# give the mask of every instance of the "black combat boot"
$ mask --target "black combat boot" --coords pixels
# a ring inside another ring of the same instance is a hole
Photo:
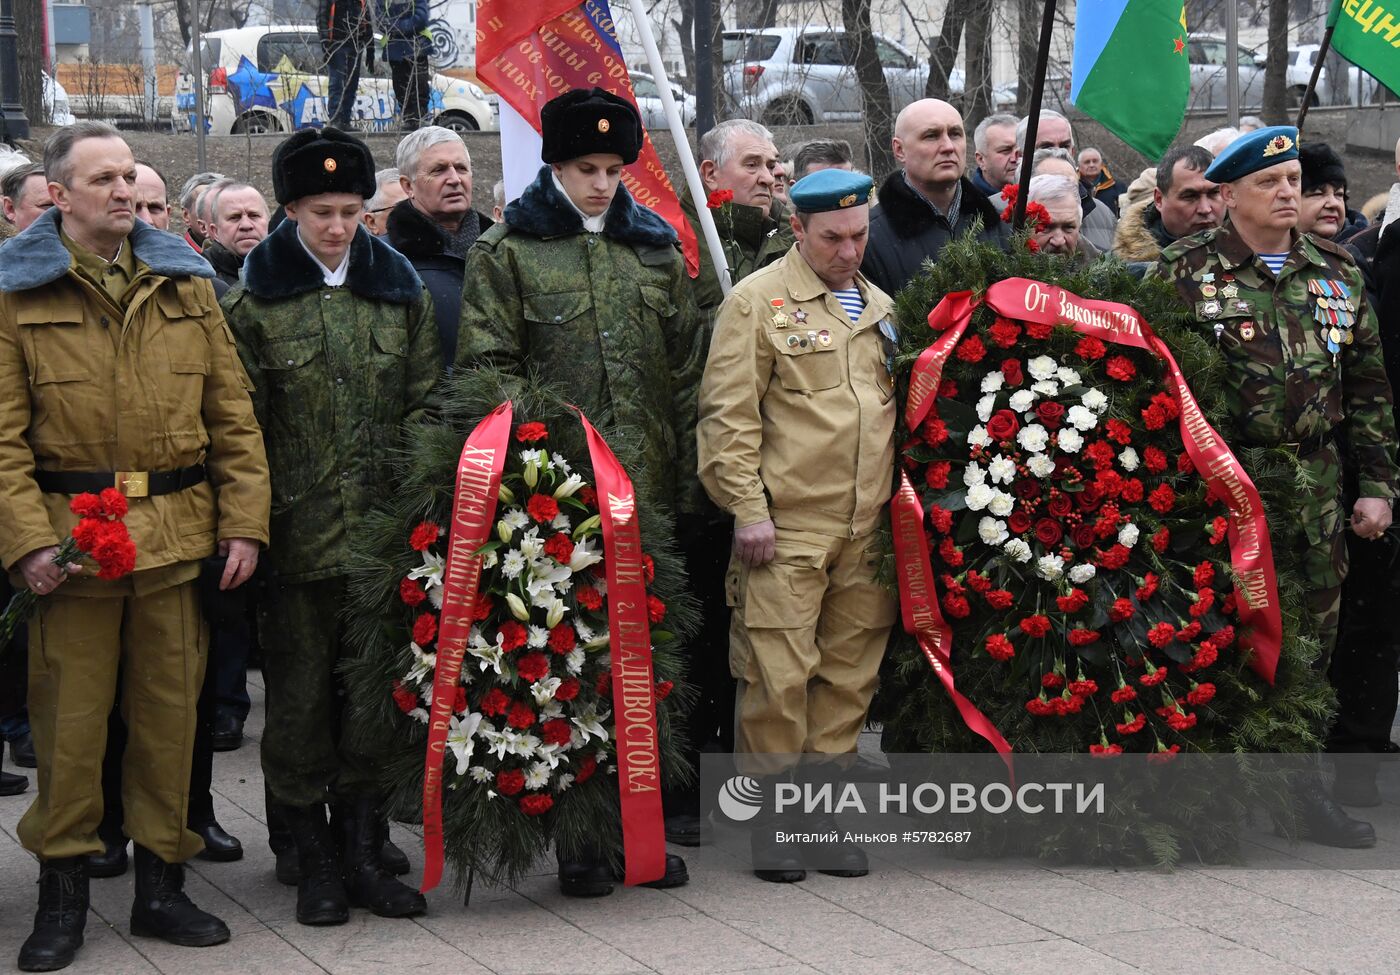
[[[339,847],[327,822],[325,805],[320,803],[307,807],[277,806],[279,823],[288,830],[294,846],[291,855],[298,861],[296,918],[303,925],[336,925],[348,922],[349,904],[342,876],[342,865]],[[279,853],[279,879],[282,854]]]
[[[187,947],[205,947],[229,941],[230,933],[223,921],[195,906],[183,890],[184,878],[184,864],[169,864],[138,843],[134,843],[135,895],[131,918],[131,933],[135,936],[154,937],[175,945]]]
[[[1351,818],[1326,791],[1317,774],[1303,777],[1294,790],[1297,808],[1300,838],[1328,846],[1351,849],[1371,848],[1376,844],[1376,835],[1371,823]]]
[[[830,837],[807,846],[805,859],[814,864],[823,864],[817,867],[818,872],[834,877],[853,878],[866,876],[869,872],[868,858],[864,850],[856,843],[842,838],[845,831],[841,829],[834,815],[828,812],[818,812],[809,817],[804,829],[815,836]]]
[[[40,891],[33,931],[21,948],[17,963],[20,970],[30,972],[43,972],[60,970],[71,964],[84,939],[83,935],[89,902],[89,882],[84,870],[84,857],[79,856],[49,860],[41,863],[39,883]]]
[[[373,798],[359,797],[339,805],[337,813],[343,840],[343,877],[346,892],[351,903],[368,909],[381,917],[412,917],[426,912],[426,901],[421,894],[396,879],[385,867],[381,858],[384,835],[381,815]]]
[[[86,857],[86,875],[91,879],[105,879],[125,875],[129,865],[127,849],[128,839],[123,833],[120,821],[110,822],[104,819],[98,828],[98,835],[104,846],[104,851],[99,854],[91,854]]]
[[[411,868],[407,855],[389,839],[389,824],[387,816],[381,814],[379,821],[381,838],[379,859],[384,868],[394,875],[401,876],[408,874]]]

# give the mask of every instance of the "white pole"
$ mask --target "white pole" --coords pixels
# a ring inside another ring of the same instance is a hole
[[[56,44],[53,8],[53,0],[45,0],[44,7],[46,22],[48,71],[52,79],[56,82],[58,73],[57,67]]]
[[[693,200],[708,250],[723,293],[727,296],[732,289],[732,285],[721,241],[712,215],[706,205],[707,195],[702,184],[679,111],[675,103],[667,75],[642,0],[629,0],[634,22],[658,89],[671,134],[675,143],[687,184]]]
[[[142,2],[138,6],[140,33],[140,53],[144,79],[142,108],[143,120],[148,123],[155,123],[157,114],[157,72],[152,8],[149,2]]]
[[[1237,0],[1227,0],[1226,9],[1226,44],[1227,48],[1225,64],[1226,72],[1226,92],[1227,124],[1232,127],[1239,128],[1241,116],[1239,81],[1238,4]]]

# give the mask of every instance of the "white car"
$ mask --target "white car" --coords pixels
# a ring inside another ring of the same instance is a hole
[[[646,72],[631,71],[630,75],[633,85],[635,98],[645,126],[648,131],[661,131],[666,129],[668,124],[665,115],[659,89],[653,76]],[[696,98],[673,82],[671,86],[672,94],[682,118],[683,125],[690,126],[694,124],[696,115]]]
[[[1374,77],[1361,71],[1354,65],[1348,65],[1348,79],[1346,92],[1334,92],[1326,66],[1321,72],[1310,105],[1351,104],[1357,102],[1358,80],[1361,86],[1360,104],[1369,104],[1377,101],[1378,83]],[[1289,47],[1288,56],[1287,81],[1291,104],[1298,105],[1311,76],[1319,46],[1314,43]]]
[[[324,125],[329,120],[325,55],[315,26],[265,26],[214,31],[204,35],[201,57],[205,91],[206,131],[213,135],[274,133]],[[498,128],[497,117],[483,90],[466,81],[435,73],[430,81],[428,111],[431,123],[463,132]],[[351,117],[353,127],[368,131],[391,130],[397,125],[398,110],[387,64],[378,56],[373,73],[363,69]],[[196,102],[191,54],[178,77],[171,123],[177,132],[193,130]]]
[[[60,83],[46,72],[42,72],[43,96],[43,106],[47,124],[60,127],[73,124],[76,120],[71,110],[68,93]]]

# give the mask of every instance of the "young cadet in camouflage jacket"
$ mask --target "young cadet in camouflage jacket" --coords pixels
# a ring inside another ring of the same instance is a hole
[[[273,162],[274,189],[289,218],[247,256],[243,281],[222,303],[255,389],[252,403],[264,432],[272,484],[271,584],[259,610],[267,689],[267,719],[261,754],[268,789],[276,804],[268,813],[289,827],[301,862],[296,917],[303,924],[345,923],[350,902],[391,918],[423,913],[423,896],[395,880],[381,865],[384,837],[372,757],[361,753],[345,730],[335,685],[338,663],[347,652],[342,615],[347,593],[351,539],[378,500],[395,490],[391,467],[403,425],[433,412],[432,390],[443,367],[431,299],[408,261],[358,224],[364,200],[375,192],[373,157],[361,141],[329,127],[298,132],[276,147]],[[325,803],[333,798],[341,836],[330,836]]]
[[[674,231],[661,217],[637,204],[620,182],[621,169],[637,159],[642,143],[641,119],[632,104],[600,89],[573,90],[550,101],[542,110],[542,167],[534,183],[504,212],[504,220],[483,234],[468,255],[455,369],[492,367],[558,384],[597,426],[625,425],[644,437],[644,458],[632,475],[639,503],[672,511],[693,512],[699,496],[695,447],[697,396],[702,363],[701,330]],[[615,880],[599,850],[558,850],[560,891],[571,897],[611,894]],[[675,887],[689,880],[684,860],[668,853],[665,876],[649,886]]]
[[[1221,184],[1228,214],[1222,228],[1180,240],[1166,248],[1153,273],[1173,283],[1205,335],[1214,339],[1232,374],[1226,392],[1234,428],[1226,436],[1234,444],[1292,448],[1314,479],[1311,493],[1299,499],[1293,519],[1269,525],[1275,551],[1300,551],[1306,580],[1308,609],[1323,647],[1316,666],[1325,670],[1336,639],[1342,583],[1348,569],[1344,530],[1348,524],[1342,496],[1343,464],[1355,470],[1360,490],[1350,518],[1352,531],[1364,538],[1378,538],[1390,524],[1390,503],[1397,493],[1396,434],[1392,402],[1375,322],[1366,305],[1360,272],[1343,248],[1295,231],[1300,200],[1296,129],[1280,125],[1245,134],[1225,149],[1206,172],[1206,178]],[[1370,846],[1376,841],[1370,825],[1350,819],[1325,796],[1305,796],[1304,832],[1311,839],[1337,846]]]

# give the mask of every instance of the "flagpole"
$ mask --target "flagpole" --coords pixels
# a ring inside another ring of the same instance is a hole
[[[727,296],[732,289],[732,285],[720,237],[712,215],[705,203],[707,199],[679,111],[674,100],[668,78],[642,0],[628,0],[634,22],[660,96],[670,132],[673,138],[685,177],[712,262],[723,293]]]
[[[1295,126],[1301,134],[1308,111],[1310,102],[1323,69],[1323,63],[1328,53],[1335,28],[1335,22],[1328,24],[1319,45],[1319,49],[1314,56],[1314,62],[1309,82],[1302,96]]]
[[[1054,25],[1055,0],[1045,0],[1031,99],[1028,112],[1018,192],[1012,222],[1013,230],[1018,231],[1023,228],[1028,200],[1028,189],[1032,169],[1048,60]]]

